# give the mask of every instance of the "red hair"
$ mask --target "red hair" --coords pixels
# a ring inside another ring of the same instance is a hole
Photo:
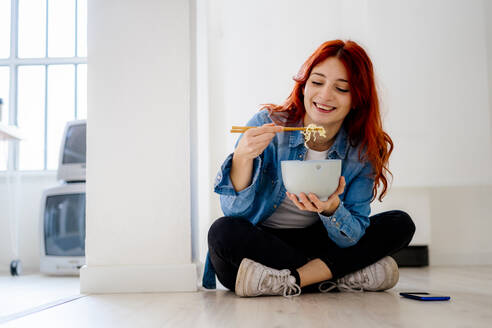
[[[313,68],[319,63],[330,57],[336,57],[342,62],[347,70],[350,88],[352,108],[344,120],[344,126],[348,133],[349,141],[352,146],[360,145],[359,156],[360,161],[366,159],[370,161],[374,170],[373,201],[376,197],[378,188],[382,184],[383,189],[379,197],[381,202],[387,191],[388,187],[387,175],[392,175],[388,167],[388,161],[393,149],[393,142],[387,133],[383,131],[377,92],[374,79],[374,74],[372,62],[362,47],[352,41],[333,40],[323,43],[307,60],[302,66],[297,75],[293,77],[295,85],[290,95],[282,105],[266,104],[261,107],[270,111],[273,120],[282,125],[294,124],[302,120],[305,114],[303,90]],[[365,150],[364,159],[361,151]]]

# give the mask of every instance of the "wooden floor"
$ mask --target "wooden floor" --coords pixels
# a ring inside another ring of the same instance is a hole
[[[78,277],[63,276],[61,277],[43,275],[39,273],[31,273],[27,272],[20,276],[12,277],[8,272],[0,274],[0,324],[2,323],[2,319],[16,313],[23,312],[30,309],[37,308],[58,300],[78,295],[80,294],[80,283]]]
[[[406,268],[400,269],[400,281],[396,287],[386,292],[307,294],[291,299],[278,297],[239,298],[229,291],[200,291],[196,293],[124,294],[91,295],[39,312],[8,322],[2,327],[205,327],[385,327],[492,327],[492,266],[482,267],[456,267]],[[422,302],[401,298],[397,293],[401,291],[428,291],[451,296],[451,301],[439,302]]]

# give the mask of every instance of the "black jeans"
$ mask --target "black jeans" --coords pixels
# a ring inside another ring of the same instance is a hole
[[[333,280],[372,264],[383,258],[396,252],[410,243],[415,231],[415,226],[409,215],[402,211],[390,211],[375,215],[370,218],[370,225],[361,239],[353,246],[345,248],[340,248],[329,238],[321,220],[308,227],[299,229],[276,229],[260,226],[255,226],[248,221],[240,218],[224,217],[217,219],[212,225],[208,233],[208,242],[210,259],[220,282],[230,290],[234,291],[237,272],[243,258],[248,258],[274,269],[287,269],[294,270],[317,258],[327,264],[333,275]],[[302,292],[311,292],[317,290],[317,284],[303,288]]]

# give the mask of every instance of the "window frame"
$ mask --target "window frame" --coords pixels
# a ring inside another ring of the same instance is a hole
[[[8,125],[18,126],[17,117],[18,110],[17,106],[18,74],[18,66],[44,66],[45,72],[45,89],[44,110],[45,114],[44,123],[44,158],[43,169],[34,171],[46,172],[51,171],[47,167],[48,160],[47,155],[47,144],[48,136],[47,121],[47,115],[48,65],[65,65],[70,64],[75,66],[74,81],[74,90],[75,94],[74,105],[74,117],[77,118],[78,110],[78,65],[83,64],[87,64],[87,57],[78,57],[78,11],[79,7],[78,0],[75,0],[75,20],[74,57],[48,57],[48,43],[49,39],[48,30],[48,20],[49,16],[48,9],[50,0],[46,0],[45,52],[44,57],[36,58],[18,58],[18,38],[19,4],[19,0],[11,0],[10,42],[10,54],[8,59],[0,59],[0,66],[9,67],[9,72],[10,76],[9,83],[9,95],[8,108],[3,109],[9,113]],[[19,170],[19,142],[9,142],[7,170],[0,170],[0,172],[16,171],[23,172],[33,172],[33,170]]]

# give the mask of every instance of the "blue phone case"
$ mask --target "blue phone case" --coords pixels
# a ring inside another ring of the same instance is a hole
[[[416,300],[425,301],[443,301],[450,300],[450,296],[445,296],[435,295],[425,292],[401,292],[400,295],[404,297]]]

